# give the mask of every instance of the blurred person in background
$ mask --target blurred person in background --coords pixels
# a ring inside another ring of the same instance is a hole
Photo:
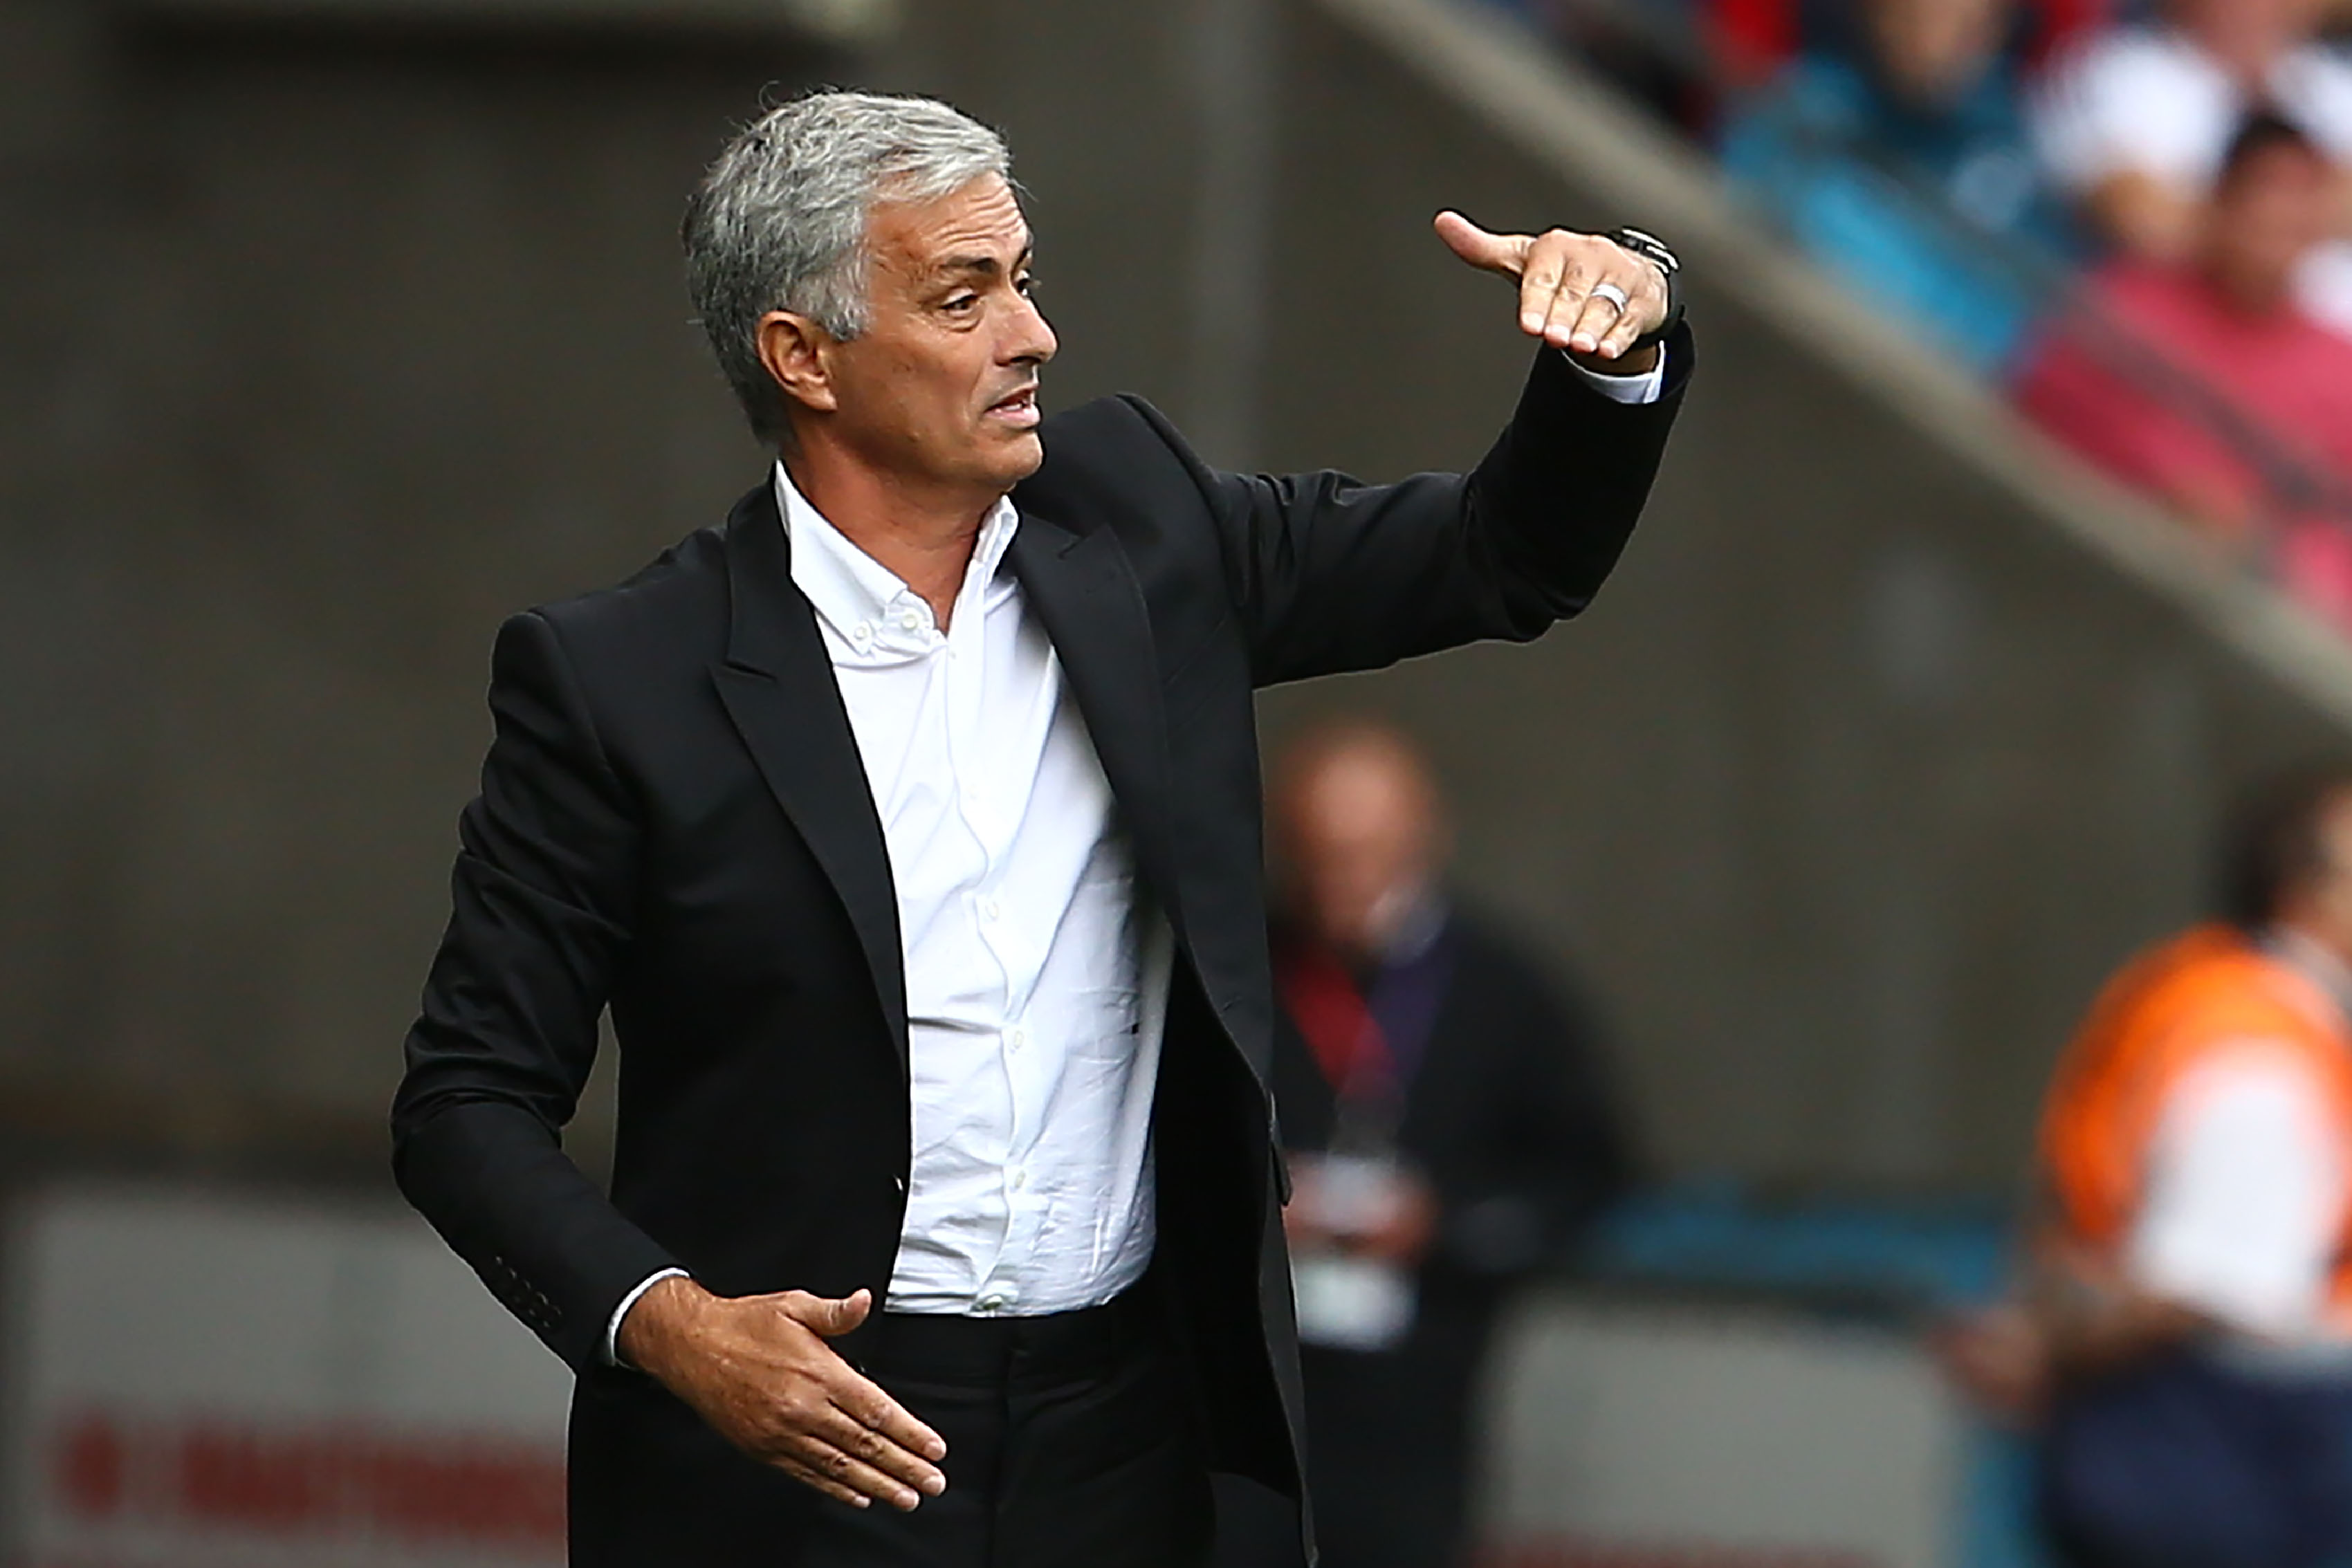
[[[1723,123],[1724,112],[1771,83],[1802,54],[1847,52],[1859,21],[1860,0],[1487,0],[1532,21],[1633,98],[1669,121],[1711,140]],[[2100,23],[2111,0],[2016,0],[2015,50],[2021,61],[2034,65],[2081,32]]]
[[[2041,1428],[2043,1522],[2068,1568],[2314,1568],[2352,1561],[2352,768],[2339,767],[2279,786],[2237,823],[2227,856],[2222,917],[2136,956],[2101,993],[2060,1065],[2045,1107],[2041,1140],[2040,1201],[2021,1295],[1952,1331],[1942,1349],[1962,1385],[1996,1412]]]
[[[2295,291],[2315,318],[2352,334],[2352,58],[2320,37],[2326,0],[2166,0],[2161,22],[2123,27],[2091,37],[2053,65],[2035,107],[2037,140],[2052,176],[2077,201],[2090,227],[2124,256],[2168,266],[2189,262],[2205,241],[2206,205],[2223,171],[2233,135],[2250,116],[2268,110],[2295,123],[2330,162],[2335,175],[2326,236],[2297,264]]]
[[[2294,283],[2299,263],[2326,233],[2336,178],[2325,156],[2294,124],[2264,113],[2237,133],[2188,256],[2176,264],[2118,259],[2086,280],[2080,308],[2054,321],[2018,385],[2021,408],[2043,429],[2114,476],[2157,497],[2234,547],[2272,547],[2277,571],[2292,592],[2340,624],[2352,628],[2352,340],[2322,327],[2301,306]],[[2263,523],[2276,525],[2275,538],[2257,537]]]
[[[2063,206],[2042,180],[2029,138],[2017,79],[2021,14],[2014,0],[1863,0],[1843,45],[1815,45],[1727,121],[1723,160],[1730,178],[1762,201],[1815,258],[1982,371],[2007,369],[2037,308],[2032,263],[2048,264],[2072,249]]]
[[[683,240],[696,311],[767,459],[726,522],[691,535],[625,583],[509,617],[491,658],[492,745],[461,826],[451,917],[426,984],[392,1121],[401,1189],[510,1311],[576,1371],[569,1447],[571,1561],[582,1568],[1191,1568],[1210,1550],[1212,1471],[1240,1472],[1297,1497],[1301,1405],[1267,1082],[1274,1022],[1253,689],[1496,638],[1527,641],[1580,611],[1611,571],[1643,507],[1694,361],[1667,249],[1645,235],[1496,235],[1442,213],[1433,242],[1507,281],[1530,361],[1511,421],[1475,471],[1370,486],[1335,474],[1253,477],[1214,472],[1140,399],[1107,397],[1045,418],[1041,377],[1059,345],[1034,298],[1032,235],[998,135],[936,100],[823,91],[765,113],[726,147],[688,204]],[[610,1187],[580,1170],[562,1146],[609,1014],[622,1062]]]
[[[1850,19],[1853,7],[1841,0],[1699,0],[1696,7],[1721,76],[1735,87],[1759,87],[1775,77],[1806,47],[1814,47]],[[2113,0],[2021,0],[2021,9],[2030,20],[2024,48],[2030,61],[2038,61],[2107,17]]]
[[[1277,1034],[1274,1088],[1295,1190],[1284,1218],[1294,1254],[1306,1396],[1310,1487],[1326,1568],[1442,1568],[1465,1561],[1475,1400],[1496,1314],[1515,1283],[1564,1255],[1628,1177],[1626,1141],[1604,1083],[1590,1018],[1567,990],[1444,886],[1449,830],[1426,763],[1397,730],[1352,721],[1316,730],[1285,751],[1272,772],[1268,813],[1280,892],[1276,927],[1276,979],[1289,1027]]]
[[[1735,88],[1753,88],[1768,83],[1806,49],[1817,47],[1851,25],[1854,10],[1867,0],[1698,0],[1696,9],[1720,77]],[[2019,0],[2025,19],[2024,55],[2029,63],[2040,61],[2085,30],[2103,22],[2112,8],[2110,0]]]

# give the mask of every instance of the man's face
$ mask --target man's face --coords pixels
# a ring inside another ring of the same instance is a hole
[[[2338,788],[2320,809],[2315,825],[2319,853],[2317,866],[2286,891],[2275,914],[2282,923],[2321,943],[2347,965],[2352,965],[2352,789]]]
[[[2172,0],[2169,8],[2173,19],[2228,65],[2250,69],[2263,67],[2281,51],[2308,38],[2315,33],[2324,13],[2324,0]]]
[[[1015,195],[1004,179],[990,175],[937,201],[920,204],[884,202],[869,216],[869,329],[852,341],[830,344],[825,352],[835,402],[829,433],[877,470],[915,488],[1001,494],[1034,471],[1042,461],[1037,391],[1040,369],[1056,352],[1057,340],[1031,298],[1031,236]]]
[[[1277,804],[1276,826],[1289,877],[1295,914],[1330,946],[1355,958],[1377,956],[1425,891],[1436,860],[1439,830],[1429,786],[1408,758],[1384,747],[1362,746],[1339,750],[1292,771]]]
[[[1973,85],[1989,66],[1998,49],[2011,10],[2011,0],[1873,0],[1868,16],[1882,68],[1903,96],[1918,104],[1933,106],[1951,102]]]
[[[2259,310],[2273,308],[2289,295],[2297,265],[2327,235],[2333,178],[2329,166],[2313,149],[2283,142],[2253,152],[2216,193],[2210,215],[2207,267],[2213,282],[2244,308]]]

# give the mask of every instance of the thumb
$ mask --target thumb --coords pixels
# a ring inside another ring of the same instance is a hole
[[[835,1337],[854,1332],[866,1319],[871,1312],[872,1297],[871,1291],[861,1288],[847,1298],[831,1299],[810,1297],[799,1316],[805,1326],[821,1336]]]
[[[1505,236],[1487,232],[1458,213],[1449,210],[1439,213],[1433,225],[1438,236],[1459,258],[1473,266],[1515,278],[1520,275],[1527,243],[1522,236]]]

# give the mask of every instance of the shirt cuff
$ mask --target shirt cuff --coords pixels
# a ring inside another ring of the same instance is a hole
[[[626,1314],[651,1288],[667,1279],[689,1277],[684,1269],[669,1268],[657,1271],[642,1281],[624,1297],[610,1318],[603,1346],[604,1363],[609,1365],[621,1365],[617,1350],[617,1336]]]
[[[1570,358],[1571,365],[1589,385],[1612,401],[1629,405],[1653,404],[1662,397],[1665,382],[1665,354],[1662,349],[1657,361],[1649,371],[1633,375],[1605,374],[1592,371]]]

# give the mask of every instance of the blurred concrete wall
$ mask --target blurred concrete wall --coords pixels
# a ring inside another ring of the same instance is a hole
[[[1048,381],[1056,402],[1130,387],[1168,406],[1217,461],[1394,474],[1472,461],[1507,412],[1525,361],[1499,287],[1453,265],[1425,226],[1448,204],[1496,225],[1650,220],[1687,246],[1706,366],[1645,531],[1593,616],[1534,651],[1478,651],[1269,701],[1274,732],[1337,705],[1394,713],[1432,743],[1460,808],[1464,879],[1581,967],[1618,1021],[1629,1086],[1666,1165],[1796,1178],[1948,1186],[2008,1178],[2050,1053],[2103,967],[2192,909],[2208,815],[2251,769],[2336,743],[2352,674],[2256,589],[2221,582],[2012,439],[1994,413],[1760,246],[1694,172],[1508,38],[1438,23],[1423,0],[1010,0],[984,8],[915,0],[888,50],[853,60],[789,34],[355,28],[46,0],[0,0],[0,1121],[13,1147],[115,1136],[201,1155],[306,1144],[373,1152],[399,1038],[441,917],[451,830],[487,732],[479,699],[491,630],[506,610],[614,577],[721,509],[759,471],[686,316],[671,231],[691,177],[762,90],[853,77],[950,93],[1013,134],[1065,356]]]
[[[675,223],[695,173],[764,90],[788,90],[837,68],[803,37],[776,33],[349,28],[34,0],[0,0],[0,1109],[10,1142],[127,1140],[210,1158],[281,1144],[376,1160],[399,1040],[445,911],[453,822],[488,733],[481,696],[490,632],[512,608],[614,579],[721,510],[759,470],[688,317],[676,260]]]

